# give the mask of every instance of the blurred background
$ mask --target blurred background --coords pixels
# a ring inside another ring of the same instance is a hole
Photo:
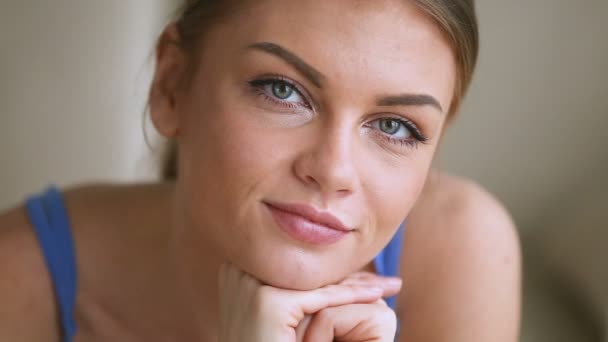
[[[475,179],[496,194],[509,208],[520,231],[525,258],[524,309],[521,341],[582,342],[606,341],[608,297],[608,23],[608,0],[559,0],[497,1],[477,1],[482,46],[479,67],[469,96],[458,119],[449,131],[436,163],[438,167]],[[155,178],[157,152],[145,145],[142,123],[155,39],[179,1],[143,0],[78,1],[74,0],[2,0],[0,6],[0,209],[20,203],[29,194],[40,191],[51,182],[61,186],[94,181],[129,181]]]

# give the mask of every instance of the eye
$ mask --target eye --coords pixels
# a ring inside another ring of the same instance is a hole
[[[310,109],[311,107],[306,99],[296,85],[286,80],[274,78],[269,78],[263,79],[254,80],[249,82],[254,89],[270,101],[277,103],[275,104],[291,107],[303,107]]]
[[[417,146],[418,143],[424,143],[428,142],[428,138],[422,134],[422,133],[414,123],[408,120],[401,118],[388,117],[376,119],[365,125],[375,130],[379,135],[390,143],[412,146]]]
[[[412,133],[410,130],[402,120],[393,118],[384,118],[373,121],[371,124],[372,127],[378,130],[394,139],[401,140],[406,140],[412,138]]]
[[[289,85],[283,82],[278,81],[271,84],[272,92],[273,95],[282,100],[288,99],[294,92],[295,90]]]
[[[297,90],[290,84],[284,81],[280,80],[268,80],[269,82],[265,84],[262,88],[267,94],[271,95],[280,100],[287,102],[302,103],[306,102]]]
[[[388,118],[384,118],[376,121],[379,130],[386,134],[391,136],[396,139],[401,139],[399,140],[410,138],[412,134],[409,130],[401,121],[397,119]]]

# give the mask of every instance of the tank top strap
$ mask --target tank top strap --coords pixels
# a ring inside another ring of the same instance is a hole
[[[71,342],[76,332],[74,314],[77,290],[77,273],[74,244],[68,217],[62,194],[52,185],[42,194],[29,197],[26,201],[26,209],[29,218],[39,242],[52,282],[56,299],[58,305],[64,342]]]
[[[400,259],[403,243],[406,221],[403,221],[386,247],[380,251],[380,252],[374,259],[374,264],[377,274],[384,276],[399,276],[399,271]],[[385,299],[388,305],[394,310],[396,309],[396,295]]]

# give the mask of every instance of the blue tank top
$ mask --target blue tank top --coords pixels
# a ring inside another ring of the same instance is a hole
[[[50,275],[59,312],[62,331],[62,338],[64,342],[71,342],[76,334],[76,327],[74,314],[77,291],[77,271],[74,244],[68,215],[62,195],[55,187],[51,186],[44,193],[29,197],[26,201],[26,210],[31,224],[37,237]],[[405,221],[399,228],[390,242],[374,259],[374,265],[378,274],[386,276],[397,276],[405,226]],[[388,305],[394,310],[396,306],[396,297],[386,298]]]

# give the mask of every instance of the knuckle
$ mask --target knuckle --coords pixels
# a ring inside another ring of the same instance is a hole
[[[340,285],[328,285],[318,290],[317,294],[327,299],[330,297],[334,296],[343,291],[345,287]]]
[[[372,316],[380,322],[396,321],[397,317],[395,311],[388,306],[384,300],[380,299],[374,303],[369,306],[370,313],[372,313]]]
[[[397,317],[395,312],[390,308],[386,306],[381,306],[383,307],[378,306],[376,310],[377,310],[375,317],[377,317],[378,321],[391,326],[396,326]]]

